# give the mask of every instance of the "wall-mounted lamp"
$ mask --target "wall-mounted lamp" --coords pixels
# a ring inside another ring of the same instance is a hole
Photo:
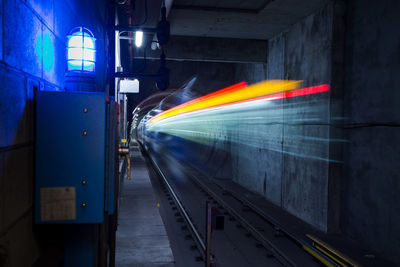
[[[67,67],[65,83],[65,91],[97,91],[95,76],[96,54],[96,40],[92,32],[88,29],[84,27],[76,27],[72,29],[67,37]]]
[[[143,40],[143,32],[141,31],[136,31],[135,34],[135,43],[136,47],[141,47]]]
[[[96,51],[95,40],[94,36],[92,32],[86,28],[82,27],[73,28],[68,36],[67,55],[67,67],[68,71],[73,71],[86,72],[90,73],[95,72]]]

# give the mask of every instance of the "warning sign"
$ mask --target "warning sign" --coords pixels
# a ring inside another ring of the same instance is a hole
[[[66,220],[76,220],[76,191],[75,187],[44,187],[40,189],[40,197],[41,217],[41,221]]]

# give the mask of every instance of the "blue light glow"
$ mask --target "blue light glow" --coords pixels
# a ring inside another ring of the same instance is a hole
[[[40,31],[36,38],[35,45],[35,49],[36,55],[39,61],[43,66],[43,70],[48,73],[52,72],[54,67],[55,59],[55,54],[53,42],[50,32],[45,32],[44,31],[43,36]]]
[[[95,72],[95,61],[96,56],[95,39],[92,34],[88,29],[81,27],[76,27],[68,37],[68,50],[67,54],[68,62],[68,71]]]
[[[54,49],[52,40],[49,32],[45,32],[43,36],[43,67],[44,71],[48,72],[52,71],[52,70],[54,66]]]

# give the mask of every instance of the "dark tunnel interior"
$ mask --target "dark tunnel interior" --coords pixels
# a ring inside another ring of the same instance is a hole
[[[200,266],[400,266],[400,129],[400,95],[398,78],[400,70],[400,2],[396,0],[367,1],[359,0],[247,0],[0,0],[0,267],[155,266],[173,267]]]

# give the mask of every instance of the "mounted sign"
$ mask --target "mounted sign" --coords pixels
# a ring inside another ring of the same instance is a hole
[[[120,93],[139,93],[139,80],[137,79],[122,79],[124,80],[120,80]]]

